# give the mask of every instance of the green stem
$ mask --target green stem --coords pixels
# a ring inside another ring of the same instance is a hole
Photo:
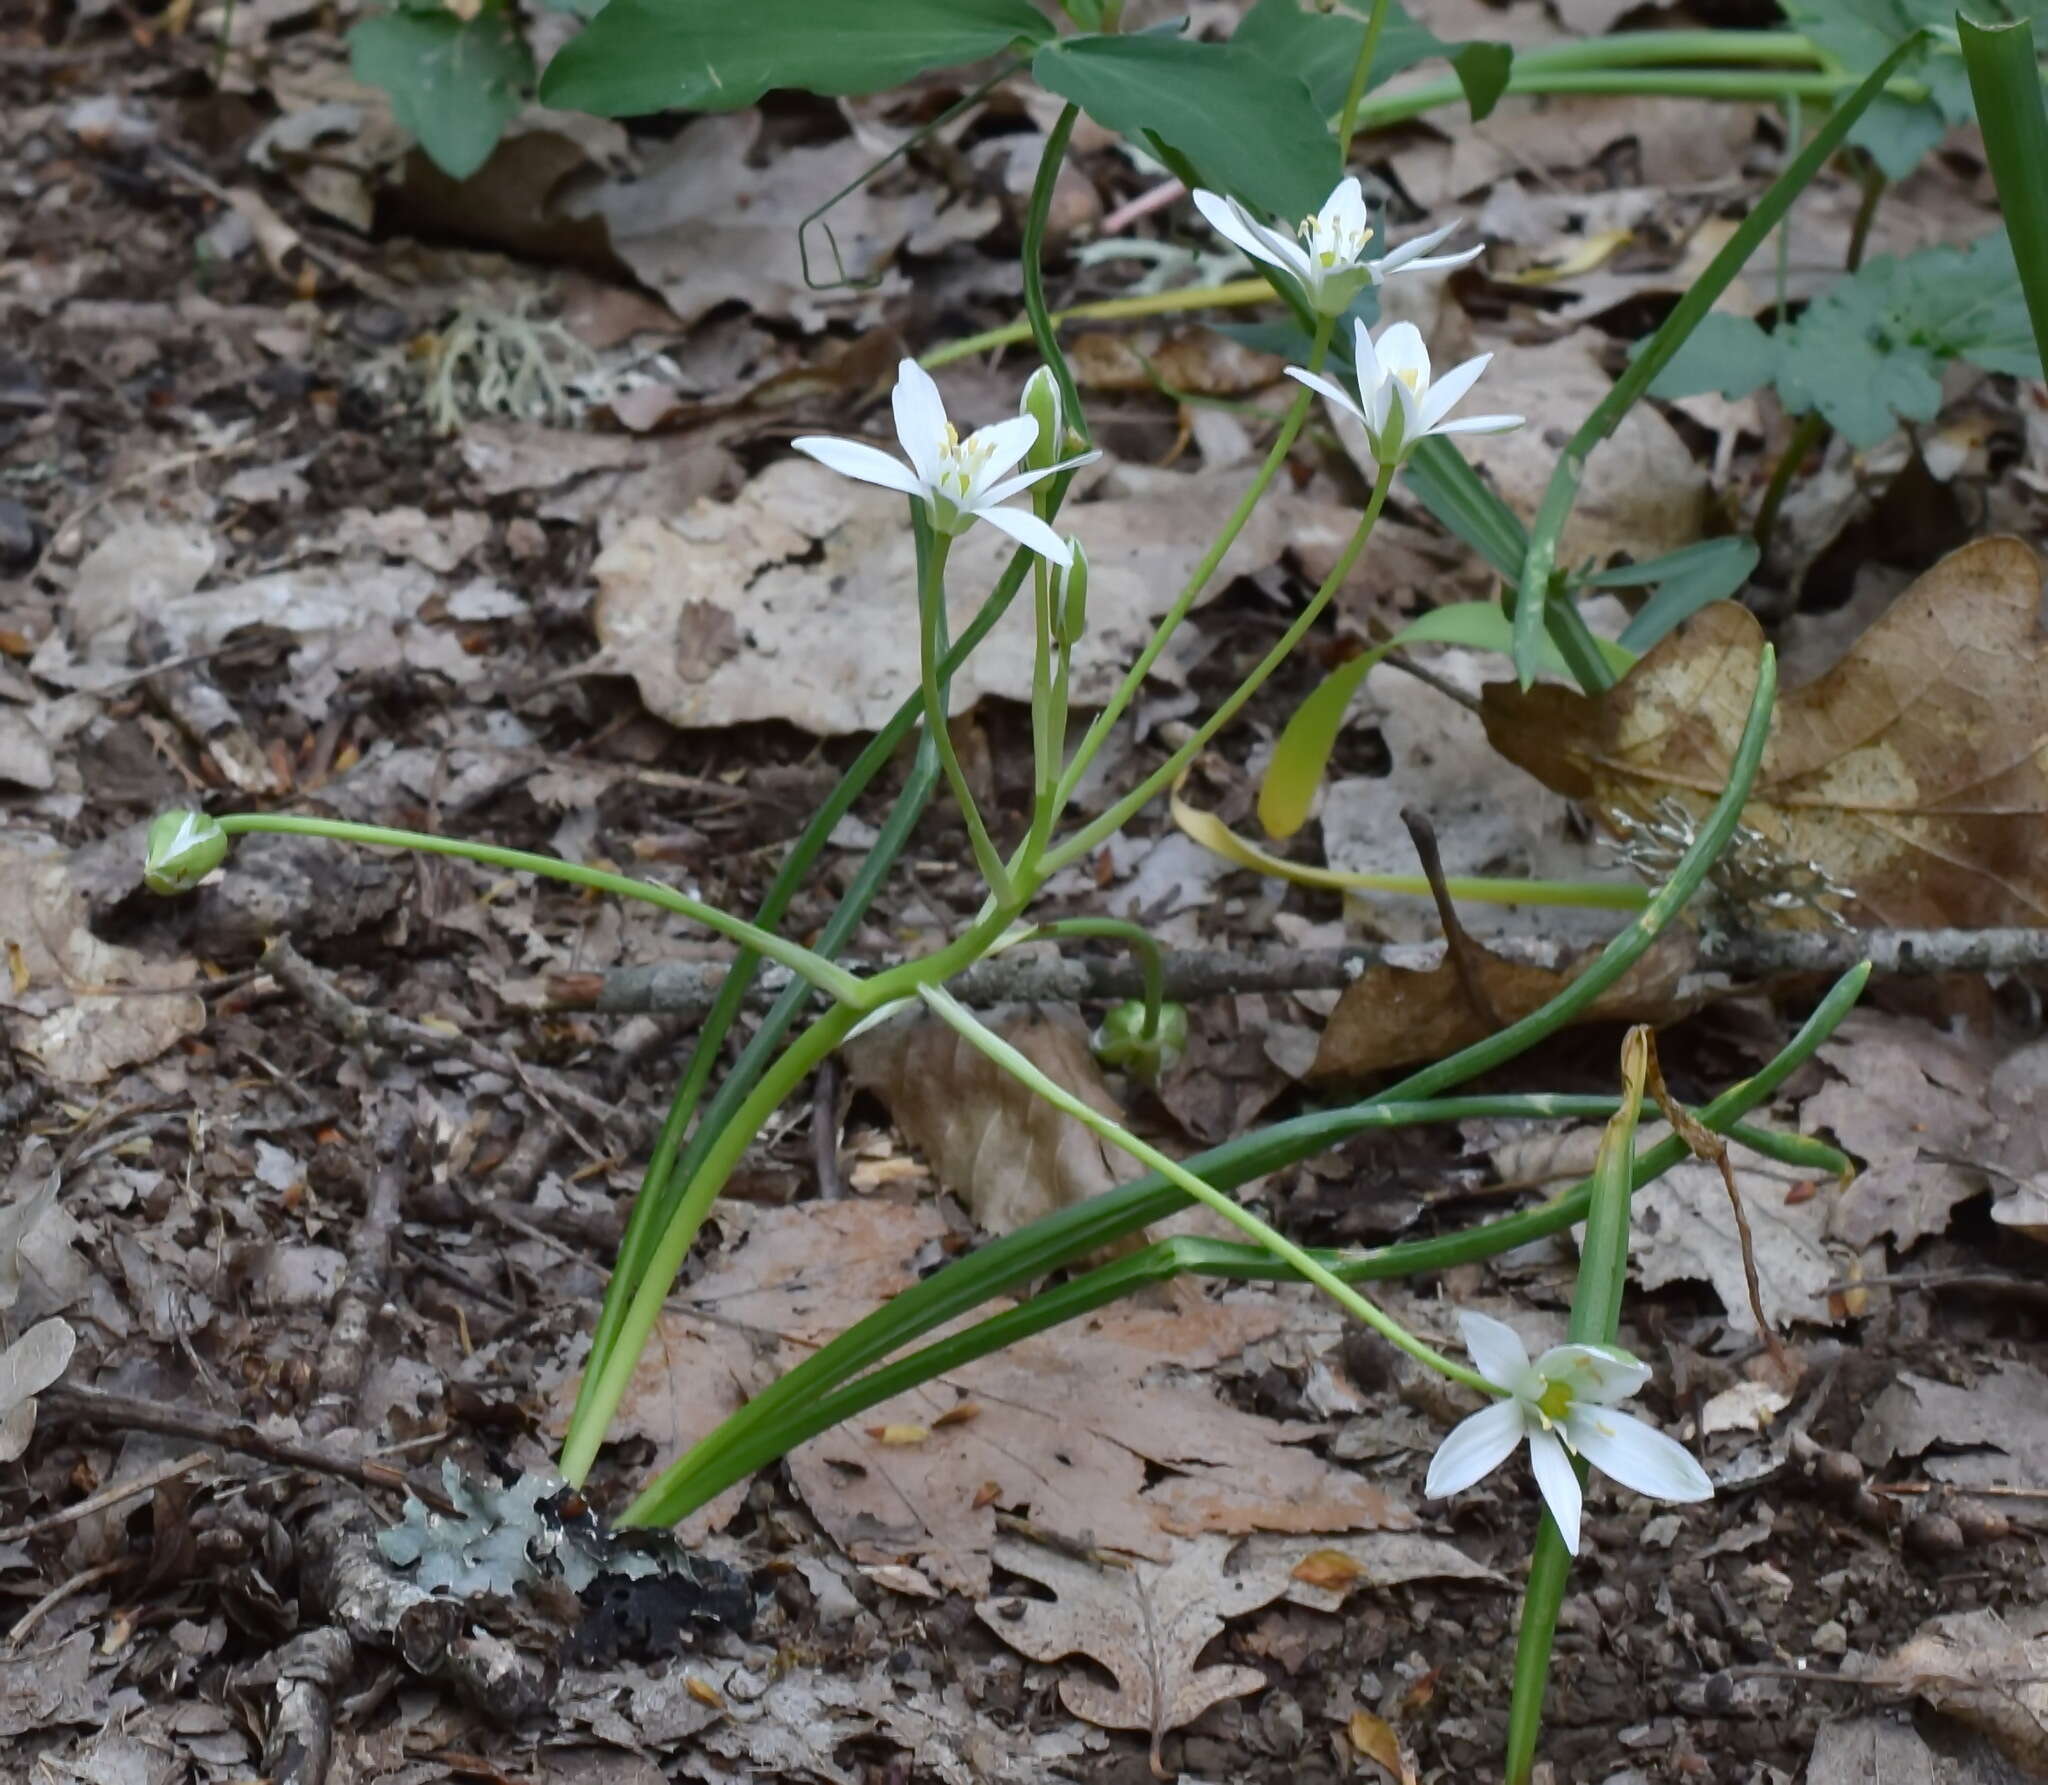
[[[1768,552],[1781,507],[1800,468],[1808,455],[1829,433],[1828,423],[1816,409],[1802,416],[1774,467],[1760,504],[1753,528],[1753,537],[1760,554]]]
[[[1026,216],[1022,257],[1023,293],[1028,325],[1044,363],[1050,367],[1060,388],[1063,414],[1085,443],[1093,445],[1076,385],[1058,341],[1057,331],[1045,297],[1042,247],[1058,172],[1079,115],[1078,104],[1067,103],[1057,118],[1043,147]]]
[[[1359,52],[1355,60],[1337,127],[1340,164],[1348,166],[1351,148],[1358,121],[1358,109],[1365,90],[1389,9],[1388,0],[1373,0]]]
[[[844,1039],[857,1022],[857,1012],[839,1004],[815,1021],[764,1075],[730,1121],[720,1129],[660,1237],[622,1321],[617,1342],[591,1384],[566,1433],[560,1463],[562,1477],[573,1487],[583,1483],[658,1321],[663,1304],[710,1208],[759,1128]]]
[[[1871,103],[1884,91],[1893,71],[1922,46],[1924,32],[1910,35],[1835,109],[1815,137],[1775,181],[1563,448],[1529,532],[1529,545],[1520,576],[1514,618],[1514,666],[1524,688],[1531,684],[1539,666],[1560,539],[1592,450],[1609,437],[1635,402],[1642,397],[1799,195],[1836,152]]]
[[[364,846],[401,849],[458,858],[645,902],[698,923],[785,966],[841,1004],[867,1009],[861,978],[807,949],[663,885],[536,854],[401,829],[289,815],[233,814],[218,821],[228,835],[256,833],[305,835]]]
[[[1181,772],[1236,715],[1307,634],[1349,575],[1383,509],[1397,465],[1382,466],[1366,508],[1350,541],[1307,606],[1262,660],[1183,745],[1159,769],[1076,834],[1047,853],[1042,873],[1049,875],[1093,850],[1106,838],[1121,830],[1133,815],[1177,780]]]
[[[795,980],[780,994],[735,1060],[696,1131],[683,1139],[760,964],[760,955],[744,950],[731,965],[700,1031],[635,1199],[596,1325],[578,1405],[607,1358],[654,1243],[719,1130],[730,1121],[812,994],[808,984]],[[855,761],[792,846],[755,917],[764,929],[778,923],[840,820],[913,731],[922,713],[922,691],[909,694]],[[820,936],[817,951],[831,959],[856,930],[921,816],[939,779],[936,750],[921,737],[909,777],[880,833]],[[941,673],[946,681],[1007,611],[1034,556],[1019,548],[963,635],[947,652]]]
[[[1624,1097],[1601,1139],[1580,1247],[1580,1268],[1568,1325],[1568,1341],[1597,1347],[1616,1343],[1626,1282],[1630,1205],[1635,1169],[1634,1144],[1648,1061],[1649,1030],[1631,1029],[1623,1047]],[[1505,1775],[1510,1785],[1526,1785],[1533,1771],[1557,1622],[1566,1587],[1571,1557],[1547,1504],[1542,1513],[1518,1635],[1506,1747]],[[1574,1453],[1571,1464],[1583,1488],[1587,1469]]]
[[[949,535],[931,530],[916,501],[912,503],[912,525],[922,534],[929,534],[929,546],[922,550],[919,581],[920,673],[926,731],[938,755],[940,765],[965,822],[978,869],[999,903],[1012,897],[1009,872],[994,845],[952,744],[939,674],[939,662],[944,649],[941,637],[945,612],[944,572],[951,541]]]
[[[1852,75],[1821,72],[1753,73],[1739,70],[1561,67],[1519,57],[1510,73],[1505,95],[1527,97],[1556,95],[1699,98],[1725,102],[1781,103],[1795,97],[1831,102],[1858,83]],[[1370,97],[1360,106],[1359,128],[1370,131],[1409,121],[1463,98],[1455,77],[1415,86],[1399,93]],[[1916,100],[1925,98],[1925,87],[1918,82],[1896,81],[1883,88],[1898,97]]]
[[[1136,696],[1161,653],[1217,571],[1290,452],[1309,412],[1313,394],[1304,387],[1296,396],[1260,468],[1107,703],[1092,722],[1059,781],[1055,802],[1062,811],[1099,750]],[[1327,353],[1335,318],[1317,317],[1308,368],[1319,371]]]
[[[941,987],[925,987],[921,993],[928,1007],[973,1046],[1044,1100],[1121,1149],[1238,1228],[1355,1317],[1405,1353],[1452,1380],[1491,1396],[1503,1392],[1476,1372],[1442,1355],[1336,1276],[1327,1267],[1253,1213],[1052,1080],[1019,1050],[992,1032]]]

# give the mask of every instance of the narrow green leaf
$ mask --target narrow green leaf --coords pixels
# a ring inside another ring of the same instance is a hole
[[[1410,455],[1401,472],[1403,483],[1454,535],[1477,552],[1504,578],[1514,582],[1520,578],[1529,538],[1518,517],[1468,463],[1450,439],[1439,436],[1423,440]]]
[[[489,157],[509,120],[521,109],[534,72],[531,52],[505,9],[493,0],[467,21],[447,11],[382,13],[361,21],[348,32],[352,70],[357,79],[388,93],[397,120],[442,171],[456,179],[468,179]]]
[[[1476,649],[1507,651],[1512,643],[1511,625],[1499,607],[1489,602],[1453,604],[1425,613],[1385,643],[1338,667],[1298,706],[1276,743],[1258,795],[1258,817],[1268,837],[1289,837],[1306,821],[1350,703],[1368,675],[1394,648],[1421,642],[1453,643]]]
[[[1500,43],[1473,41],[1459,46],[1450,56],[1451,64],[1466,98],[1472,122],[1482,121],[1489,115],[1508,88],[1514,61],[1513,47]]]
[[[1155,137],[1191,165],[1202,183],[1245,199],[1282,218],[1298,218],[1321,207],[1342,175],[1334,139],[1300,77],[1245,49],[1154,33],[1135,36],[1075,36],[1047,43],[1034,58],[1033,73],[1040,85],[1078,104],[1100,124],[1130,137]]]
[[[2041,70],[2035,31],[2028,20],[2002,25],[1980,25],[1958,12],[1956,21],[1986,149],[2004,216],[2018,279],[2024,293],[2036,355],[2033,377],[2048,365],[2048,110],[2044,110]]]
[[[1607,438],[1668,363],[1804,189],[1821,170],[1900,65],[1921,46],[1918,33],[1897,46],[1837,108],[1814,138],[1773,184],[1563,449],[1534,523],[1520,577],[1516,616],[1515,668],[1524,687],[1536,674],[1559,542],[1591,452]]]
[[[1631,572],[1654,572],[1661,566],[1664,574],[1644,576],[1643,582],[1656,582],[1656,591],[1625,627],[1618,642],[1631,652],[1643,653],[1707,604],[1735,595],[1752,574],[1760,554],[1753,539],[1724,538],[1689,547],[1651,564],[1630,567]],[[1602,577],[1587,578],[1588,584],[1601,584]]]
[[[781,1449],[753,1450],[764,1425],[788,1434],[793,1420],[816,1419],[812,1432],[847,1416],[832,1391],[922,1336],[988,1301],[1186,1206],[1186,1195],[1156,1173],[1000,1237],[907,1289],[779,1378],[669,1468],[643,1498],[650,1517],[672,1522]],[[1389,1104],[1422,1103],[1513,1058],[1564,1025],[1628,971],[1692,898],[1733,833],[1761,762],[1775,697],[1775,659],[1768,650],[1723,793],[1666,886],[1572,983],[1540,1009],[1485,1041],[1411,1075],[1380,1096],[1334,1110],[1312,1112],[1207,1151],[1186,1162],[1190,1169],[1225,1191],[1314,1154],[1366,1128],[1382,1125]],[[1358,1261],[1358,1278],[1444,1268],[1471,1257],[1492,1255],[1488,1241],[1500,1237],[1502,1249],[1563,1230],[1583,1217],[1583,1203],[1566,1198],[1490,1225],[1483,1235],[1456,1234],[1387,1249]],[[1846,975],[1781,1058],[1785,1074],[1795,1069],[1841,1020],[1870,974],[1868,963]],[[1712,1124],[1753,1110],[1783,1080],[1775,1062],[1701,1113]],[[1643,1161],[1665,1171],[1685,1153],[1675,1136]],[[953,1366],[940,1361],[912,1381]]]
[[[723,111],[750,105],[771,88],[791,88],[832,95],[880,92],[924,72],[997,56],[1016,43],[1038,44],[1053,36],[1052,22],[1025,0],[859,0],[610,0],[594,21],[555,56],[541,80],[540,97],[551,106],[609,116],[629,116],[665,110]]]

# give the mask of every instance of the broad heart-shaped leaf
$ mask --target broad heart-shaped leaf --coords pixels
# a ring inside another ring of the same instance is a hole
[[[1204,184],[1249,201],[1282,218],[1299,218],[1320,208],[1342,175],[1334,137],[1300,77],[1243,48],[1148,32],[1138,36],[1076,36],[1044,45],[1033,61],[1033,75],[1043,87],[1073,101],[1105,127],[1142,140],[1154,140],[1192,167]]]
[[[1748,317],[1710,311],[1685,339],[1675,354],[1650,385],[1648,393],[1652,398],[1671,399],[1713,392],[1732,399],[1743,398],[1774,379],[1778,366],[1778,350],[1771,336]]]
[[[1343,6],[1327,8],[1312,0],[1258,0],[1231,37],[1232,46],[1256,54],[1275,68],[1293,75],[1306,83],[1320,116],[1333,118],[1343,104],[1366,29],[1366,17]],[[1451,54],[1451,47],[1413,20],[1402,6],[1391,0],[1366,85],[1368,91],[1431,56]]]
[[[1915,100],[1889,94],[1877,100],[1851,133],[1850,140],[1870,153],[1890,180],[1904,179],[1950,127],[1974,116],[1967,75],[1953,42],[1955,0],[1783,0],[1787,18],[1858,78],[1868,74],[1897,45],[1916,30],[1931,29],[1944,35],[1915,63],[1910,62],[1902,72],[1927,88],[1927,98]],[[2000,0],[1996,9],[2008,16],[2048,24],[2048,0]]]
[[[1930,421],[1939,409],[1941,368],[1954,358],[2017,376],[2039,377],[2041,366],[2008,237],[2001,228],[1965,249],[1933,247],[1903,258],[1879,257],[1816,299],[1798,319],[1768,334],[1744,317],[1708,316],[1651,387],[1653,396],[1674,397],[1710,390],[1739,397],[1769,382],[1792,411],[1815,411],[1858,448],[1874,445],[1902,420]]]
[[[1024,0],[670,0],[610,0],[591,25],[558,53],[541,79],[541,99],[550,106],[622,117],[664,110],[728,110],[750,105],[770,88],[792,88],[833,95],[879,92],[923,72],[995,56],[1018,42],[1041,43],[1053,35],[1051,20]]]
[[[1783,696],[1744,818],[1788,869],[1811,862],[1854,893],[1859,923],[1893,927],[2048,925],[2048,637],[2041,628],[2042,561],[2018,538],[1992,537],[1961,548],[1922,574],[1827,674]],[[1618,685],[1596,700],[1555,686],[1488,685],[1481,710],[1493,747],[1558,792],[1592,802],[1617,828],[1653,815],[1669,799],[1700,813],[1724,787],[1733,745],[1754,686],[1762,630],[1746,608],[1720,602],[1665,638]]]
[[[505,126],[519,110],[534,73],[531,52],[502,6],[492,3],[465,20],[448,11],[383,13],[359,22],[348,34],[355,77],[388,92],[396,119],[443,172],[456,179],[468,178],[487,161]]]

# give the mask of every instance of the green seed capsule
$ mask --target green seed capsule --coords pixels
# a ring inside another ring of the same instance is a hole
[[[1043,470],[1058,462],[1064,449],[1065,425],[1060,389],[1051,369],[1042,365],[1027,381],[1020,404],[1020,413],[1038,422],[1038,435],[1026,453],[1024,463],[1028,470]]]
[[[1066,539],[1072,553],[1072,565],[1062,574],[1059,609],[1054,618],[1059,643],[1070,647],[1077,645],[1085,635],[1089,569],[1085,551],[1079,539],[1071,535]]]
[[[1098,1061],[1106,1067],[1124,1071],[1152,1086],[1185,1054],[1190,1034],[1185,1006],[1171,1001],[1161,1002],[1157,1026],[1150,1038],[1144,1035],[1146,1008],[1143,999],[1131,999],[1111,1009],[1092,1037],[1092,1047]]]
[[[218,822],[202,813],[187,810],[162,813],[151,824],[147,838],[144,880],[150,891],[173,896],[193,889],[226,860],[230,840]]]

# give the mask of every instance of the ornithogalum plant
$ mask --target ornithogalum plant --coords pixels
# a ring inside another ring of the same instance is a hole
[[[1633,1150],[1640,1073],[1625,1072],[1621,1099],[1452,1095],[1574,1018],[1629,970],[1696,892],[1736,828],[1764,748],[1775,684],[1768,657],[1728,780],[1669,879],[1632,900],[1625,928],[1575,981],[1534,1015],[1372,1097],[1254,1131],[1192,1159],[1175,1159],[1049,1079],[946,989],[964,968],[1024,939],[1107,941],[1135,953],[1145,995],[1103,1019],[1097,1046],[1139,1076],[1156,1074],[1185,1042],[1186,1015],[1170,1001],[1155,942],[1138,924],[1103,917],[1034,923],[1030,910],[1050,876],[1090,855],[1179,779],[1313,628],[1369,543],[1398,473],[1523,592],[1494,615],[1532,667],[1557,660],[1597,687],[1613,665],[1576,634],[1543,569],[1574,488],[1532,538],[1456,455],[1457,435],[1518,426],[1516,416],[1457,413],[1488,370],[1484,355],[1436,376],[1421,332],[1402,322],[1375,332],[1356,308],[1390,280],[1470,263],[1482,244],[1435,255],[1456,226],[1434,228],[1379,256],[1360,181],[1343,172],[1387,14],[1382,0],[1362,26],[1340,115],[1286,153],[1325,170],[1301,227],[1270,224],[1277,193],[1307,195],[1299,172],[1269,179],[1253,134],[1216,132],[1212,150],[1237,177],[1188,180],[1203,218],[1259,265],[1300,328],[1293,398],[1245,491],[1101,708],[1074,726],[1071,657],[1087,626],[1089,516],[1062,513],[1073,474],[1097,456],[1044,294],[1040,257],[1053,186],[1080,108],[1070,103],[1048,135],[1023,232],[1025,308],[1042,363],[1023,383],[1017,411],[960,434],[925,367],[905,359],[892,396],[900,458],[861,440],[807,435],[795,447],[837,472],[902,494],[917,553],[917,585],[871,623],[899,628],[918,685],[812,817],[756,913],[743,919],[656,883],[537,854],[295,813],[165,814],[150,831],[147,883],[176,893],[223,869],[234,836],[279,831],[457,856],[659,906],[726,938],[738,950],[717,1004],[698,1035],[629,1217],[559,1461],[566,1482],[585,1484],[663,1305],[717,1196],[764,1127],[856,1027],[910,1012],[940,1023],[1147,1168],[1138,1181],[991,1242],[918,1283],[800,1363],[642,1487],[621,1522],[670,1523],[820,1430],[964,1362],[1179,1273],[1304,1280],[1386,1341],[1480,1398],[1431,1467],[1432,1492],[1464,1489],[1526,1442],[1548,1505],[1534,1589],[1554,1596],[1577,1525],[1578,1470],[1588,1462],[1633,1488],[1682,1501],[1707,1490],[1706,1478],[1677,1443],[1615,1409],[1649,1370],[1616,1350],[1629,1191],[1677,1162],[1677,1144]],[[1279,638],[1170,754],[1090,818],[1070,817],[1076,791],[1291,453],[1318,396],[1363,424],[1378,467],[1350,540]],[[1360,1254],[1304,1249],[1236,1201],[1236,1187],[1368,1129],[1481,1116],[1614,1118],[1596,1179],[1538,1208],[1434,1238]],[[1589,1234],[1570,1344],[1530,1362],[1513,1336],[1468,1316],[1464,1363],[1399,1324],[1365,1292],[1371,1281],[1490,1256],[1587,1221]],[[945,722],[952,677],[1029,585],[1034,645],[1031,809],[1020,834],[999,838],[956,760]],[[944,945],[895,967],[856,973],[837,959],[942,782],[958,809],[986,890],[976,915]],[[916,737],[914,768],[873,849],[820,935],[801,945],[778,928],[834,828],[904,741]],[[1778,1061],[1696,1113],[1701,1125],[1822,1169],[1842,1163],[1827,1147],[1745,1128],[1741,1121],[1833,1030],[1864,982],[1860,970],[1839,984]],[[1072,0],[1090,34],[1055,40],[1037,8],[976,0],[960,43],[1000,15],[1054,87],[1106,64],[1121,8],[1109,0]],[[843,87],[863,77],[819,61],[804,21],[837,0],[768,0],[743,10],[751,69],[786,41],[793,61],[775,84]],[[948,630],[951,542],[983,522],[1019,547],[964,629]],[[1236,1226],[1242,1241],[1168,1239],[1093,1264],[1105,1245],[1197,1200]],[[761,960],[786,966],[795,978],[715,1086],[722,1050]],[[1897,59],[1836,93],[1823,160],[1893,74]],[[1147,124],[1148,140],[1194,175],[1200,163]],[[916,58],[872,63],[878,86],[916,70]],[[1523,1639],[1548,1659],[1547,1624],[1532,1614]],[[586,41],[601,43],[629,0],[614,0]],[[1687,297],[1702,314],[1735,265]],[[1232,61],[1261,93],[1279,76]],[[715,38],[723,9],[698,21]]]

